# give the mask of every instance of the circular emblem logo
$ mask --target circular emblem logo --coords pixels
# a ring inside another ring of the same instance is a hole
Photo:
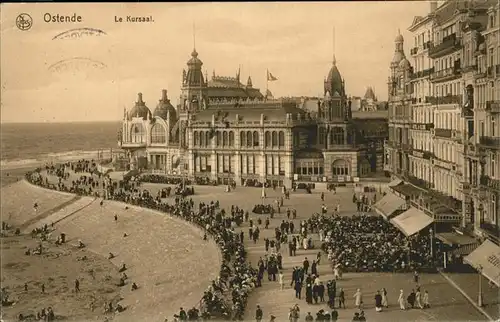
[[[28,30],[32,27],[33,23],[33,19],[32,18],[29,14],[25,13],[22,13],[18,15],[16,19],[16,25],[20,30],[24,31]]]

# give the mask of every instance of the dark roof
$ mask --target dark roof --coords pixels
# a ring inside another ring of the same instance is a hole
[[[242,85],[242,87],[238,88],[211,87],[210,84],[207,90],[207,94],[209,98],[223,97],[252,98],[252,99],[257,98],[263,98],[263,94],[259,90],[255,88],[248,88]]]
[[[168,114],[169,112],[172,119],[176,119],[176,114],[177,114],[176,110],[172,105],[170,101],[167,96],[167,91],[163,89],[162,93],[162,97],[153,113],[153,116],[157,116],[163,119],[167,119]]]
[[[378,110],[376,111],[352,111],[352,118],[355,119],[388,119],[388,111],[386,110]]]
[[[128,113],[128,118],[129,120],[135,117],[142,117],[145,121],[149,117],[151,117],[151,112],[147,106],[146,105],[142,98],[142,93],[138,93],[138,99],[134,106]]]
[[[465,9],[466,3],[465,1],[460,1],[448,0],[448,1],[438,8],[435,13],[435,19],[436,19],[438,23],[443,23],[447,21],[452,18],[455,14],[456,10],[461,10]]]
[[[292,102],[288,103],[279,103],[275,100],[258,103],[251,103],[245,106],[243,102],[241,107],[234,107],[234,105],[221,104],[219,105],[212,103],[208,109],[199,112],[195,117],[195,121],[204,121],[208,122],[212,121],[212,115],[220,115],[217,119],[222,121],[224,119],[234,123],[237,114],[239,117],[239,121],[260,121],[262,113],[264,115],[266,120],[286,121],[286,114],[305,114],[302,109],[298,108],[296,104]]]

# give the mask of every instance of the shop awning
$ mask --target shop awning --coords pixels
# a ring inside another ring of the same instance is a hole
[[[399,209],[406,204],[406,201],[400,197],[394,194],[389,192],[381,199],[377,202],[373,206],[376,212],[387,220],[388,220],[395,211]]]
[[[482,275],[489,279],[491,281],[498,287],[500,287],[500,247],[488,240],[487,240],[469,255],[464,258],[465,263],[466,262],[482,273]]]
[[[417,233],[428,226],[433,223],[433,219],[422,211],[413,207],[408,210],[390,220],[390,222],[400,230],[408,237],[413,235]]]
[[[476,239],[466,235],[462,235],[454,232],[446,232],[442,233],[436,234],[436,238],[445,243],[449,245],[464,245],[477,244],[477,240]]]
[[[404,182],[402,181],[404,180],[397,179],[395,179],[391,181],[388,185],[390,187],[396,186]]]

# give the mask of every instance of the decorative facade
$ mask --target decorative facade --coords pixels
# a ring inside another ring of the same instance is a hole
[[[383,169],[383,142],[387,135],[387,111],[351,112],[351,104],[346,95],[345,81],[341,76],[335,60],[323,84],[324,96],[317,100],[269,99],[269,95],[264,96],[253,85],[250,76],[246,85],[241,84],[239,72],[234,78],[213,75],[209,82],[202,72],[202,63],[195,49],[183,72],[180,101],[176,109],[172,106],[165,90],[155,110],[151,113],[140,93],[134,107],[129,112],[125,111],[119,142],[120,147],[127,151],[130,161],[130,168],[166,175],[181,175],[185,177],[225,183],[234,182],[238,185],[255,181],[272,183],[289,187],[293,182],[336,183],[354,182],[355,178],[371,176]]]
[[[393,188],[407,198],[416,207],[426,212],[438,224],[460,226],[466,231],[474,232],[476,236],[488,236],[498,243],[499,230],[498,223],[500,187],[498,159],[500,155],[500,137],[498,133],[500,90],[499,10],[497,0],[484,1],[447,1],[438,8],[436,2],[431,2],[431,11],[426,17],[416,17],[409,29],[415,36],[415,45],[410,52],[413,59],[413,68],[405,60],[404,53],[398,51],[402,38],[396,38],[396,52],[391,65],[391,76],[389,80],[389,139],[386,145],[385,168],[393,178],[403,180],[404,184]],[[407,66],[408,74],[403,71],[402,65]]]

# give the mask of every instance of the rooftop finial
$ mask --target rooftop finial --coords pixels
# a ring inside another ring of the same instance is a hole
[[[333,53],[332,61],[333,65],[336,65],[335,48],[335,28],[333,25],[332,42],[332,55]]]
[[[195,24],[193,21],[193,48],[195,52],[196,50],[196,33]]]

